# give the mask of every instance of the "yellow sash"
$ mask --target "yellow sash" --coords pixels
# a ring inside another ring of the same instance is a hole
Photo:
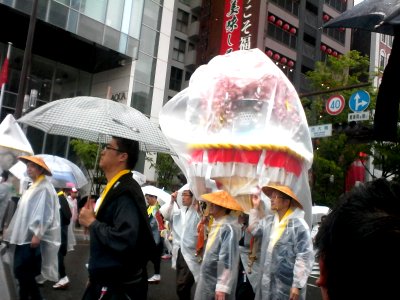
[[[119,178],[124,175],[130,172],[130,170],[126,169],[124,170],[122,170],[115,175],[107,184],[101,196],[98,201],[100,202],[99,205],[96,205],[95,213],[97,216],[97,213],[102,204],[102,203],[106,196],[109,191]]]
[[[272,224],[272,228],[270,236],[270,242],[268,246],[268,251],[272,252],[273,247],[282,235],[287,225],[289,218],[288,218],[293,212],[292,208],[290,207],[287,211],[283,217],[281,221],[279,221],[279,218],[277,214],[275,216],[274,223]]]

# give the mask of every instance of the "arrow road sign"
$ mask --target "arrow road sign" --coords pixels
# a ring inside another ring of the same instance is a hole
[[[370,101],[370,97],[369,93],[364,90],[359,90],[354,93],[351,96],[349,100],[349,108],[354,112],[361,112],[365,110],[369,105]]]

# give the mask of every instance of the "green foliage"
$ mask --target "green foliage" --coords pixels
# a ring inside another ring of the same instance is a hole
[[[157,182],[156,186],[171,191],[175,189],[176,185],[176,179],[181,173],[181,169],[177,166],[172,158],[169,154],[159,153],[157,155],[157,160],[155,164],[153,160],[148,160],[153,168],[154,166],[157,176]]]
[[[89,175],[89,180],[91,184],[92,189],[92,193],[99,195],[101,190],[101,186],[105,183],[105,179],[104,175],[96,162],[96,158],[100,155],[100,145],[95,143],[90,142],[76,139],[72,139],[70,143],[74,151],[81,160],[86,170]]]
[[[312,195],[314,203],[321,205],[333,206],[337,199],[345,190],[345,176],[348,168],[353,161],[358,158],[359,152],[365,152],[370,153],[371,145],[355,144],[350,144],[348,138],[345,134],[334,134],[330,137],[313,140],[314,146],[314,160],[312,168]],[[374,75],[368,73],[369,61],[369,57],[360,55],[358,51],[351,51],[339,58],[328,56],[327,62],[317,62],[314,71],[307,72],[307,76],[310,86],[316,91],[328,91],[331,89],[359,84],[362,80],[366,81]],[[323,95],[303,98],[302,102],[309,125],[332,124],[346,122],[349,111],[348,105],[346,105],[344,110],[340,115],[332,116],[326,112],[325,105],[330,96],[340,94],[347,100],[357,89],[352,88],[338,92],[324,93]],[[362,89],[367,90],[371,96],[371,102],[369,109],[375,108],[375,100],[376,91],[370,86]]]

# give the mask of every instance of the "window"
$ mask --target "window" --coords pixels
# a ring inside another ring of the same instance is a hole
[[[393,36],[389,36],[388,39],[388,46],[392,48],[393,46],[393,39],[394,37]]]
[[[297,48],[296,47],[297,39],[296,35],[293,35],[279,27],[274,25],[275,24],[268,24],[268,30],[267,35],[273,39],[278,41],[288,46],[293,49]]]
[[[379,67],[383,70],[385,67],[385,53],[386,52],[382,51],[380,53],[380,58]]]
[[[300,15],[299,14],[299,5],[300,1],[298,0],[270,0],[278,6],[291,13],[296,16]]]
[[[345,41],[345,37],[346,31],[338,28],[324,28],[323,30],[324,34],[325,34],[343,45],[344,45]]]
[[[183,70],[179,69],[175,67],[171,67],[171,72],[169,85],[169,89],[176,91],[180,91],[181,89],[182,80],[183,76]]]
[[[189,20],[189,13],[186,12],[180,9],[178,9],[176,25],[176,30],[181,32],[183,33],[187,33],[187,31]]]
[[[172,58],[173,59],[180,62],[184,62],[184,58],[185,54],[186,43],[184,40],[177,38],[175,38],[174,41],[174,45],[173,49]]]
[[[386,43],[386,35],[382,34],[381,35],[381,42]]]
[[[347,1],[339,0],[325,0],[325,3],[339,12],[344,12],[347,8]]]

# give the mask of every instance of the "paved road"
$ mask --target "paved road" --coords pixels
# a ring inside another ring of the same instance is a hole
[[[66,290],[55,290],[51,287],[54,283],[50,282],[46,282],[42,288],[42,293],[46,300],[75,300],[80,299],[84,291],[87,278],[87,273],[85,265],[87,261],[89,248],[88,241],[83,241],[83,236],[79,230],[77,234],[78,245],[76,246],[74,251],[69,252],[65,258],[67,273],[70,279],[71,283],[70,287]],[[161,299],[166,300],[176,300],[178,299],[175,292],[175,271],[171,269],[171,262],[169,261],[162,261],[161,270],[161,282],[157,285],[149,285],[148,300],[157,300]],[[316,265],[313,274],[314,277],[310,277],[307,292],[307,300],[322,300],[319,289],[315,285],[315,280],[319,272]],[[153,273],[153,268],[152,263],[149,263],[148,268],[149,278]]]

